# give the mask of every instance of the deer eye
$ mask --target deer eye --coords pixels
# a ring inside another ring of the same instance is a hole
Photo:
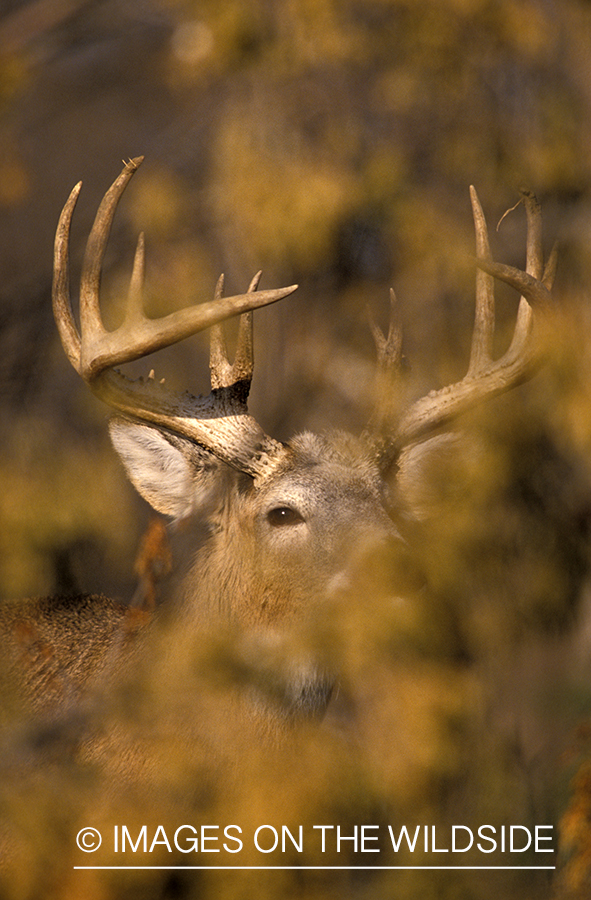
[[[271,509],[267,514],[267,520],[272,527],[294,526],[305,521],[298,511],[290,507],[282,506]]]

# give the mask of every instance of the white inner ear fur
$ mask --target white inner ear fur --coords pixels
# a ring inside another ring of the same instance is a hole
[[[178,448],[174,446],[155,428],[122,420],[114,420],[109,423],[111,440],[124,465],[129,478],[142,497],[158,512],[179,519],[186,517],[193,511],[195,501],[193,485],[193,471],[189,460]]]

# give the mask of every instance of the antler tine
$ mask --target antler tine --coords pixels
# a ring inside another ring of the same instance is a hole
[[[544,265],[543,260],[542,233],[542,223],[541,206],[535,194],[527,189],[522,189],[521,193],[525,203],[527,219],[526,256],[526,271],[536,279],[542,280]]]
[[[253,316],[251,311],[240,315],[239,326],[234,362],[230,365],[227,349],[223,324],[216,325],[211,329],[210,346],[211,389],[228,388],[237,385],[246,400],[249,391],[253,373],[254,362],[253,345]],[[255,274],[248,288],[247,294],[253,294],[257,289],[263,272],[259,271]],[[216,287],[214,298],[217,302],[221,299],[223,288],[223,276],[221,276]]]
[[[80,322],[82,341],[82,355],[83,369],[85,364],[84,355],[85,346],[92,349],[92,344],[107,334],[101,319],[99,300],[100,283],[103,260],[113,220],[120,198],[131,178],[145,158],[141,156],[130,160],[105,195],[98,209],[87,243],[82,270],[80,288]]]
[[[467,377],[472,376],[492,361],[492,354],[495,320],[494,279],[487,273],[479,269],[476,274],[476,297],[475,320],[472,341],[470,360]],[[477,257],[491,261],[492,257],[490,249],[486,220],[475,187],[470,185],[470,194],[475,228]]]
[[[210,331],[210,361],[209,361],[211,384],[212,389],[217,389],[224,386],[224,378],[222,373],[228,365],[228,355],[224,329],[221,323],[213,325]],[[224,275],[221,274],[216,285],[214,292],[214,301],[218,302],[222,299],[224,283]]]
[[[145,239],[143,231],[139,236],[134,259],[132,274],[130,280],[127,303],[125,314],[125,320],[128,327],[133,327],[144,318],[143,307],[143,288],[145,273]]]
[[[370,326],[376,348],[379,368],[390,373],[399,373],[402,365],[402,329],[398,309],[397,297],[394,291],[391,287],[389,292],[390,302],[390,310],[387,336],[383,335],[381,328],[370,318]]]
[[[550,253],[544,269],[542,280],[543,285],[550,291],[552,290],[557,269],[558,259],[558,243],[555,242]]]
[[[71,364],[80,375],[80,369],[81,339],[73,315],[70,294],[69,267],[69,236],[73,214],[83,182],[79,182],[72,190],[59,218],[55,240],[52,297],[54,317],[56,322],[64,350]]]
[[[402,341],[403,337],[397,299],[392,287],[389,292],[390,302],[388,332],[386,336],[371,316],[369,322],[376,349],[377,361],[375,392],[375,408],[364,432],[365,436],[376,442],[376,435],[382,434],[386,425],[394,417],[396,405],[400,402],[398,387],[403,367]]]
[[[527,222],[526,251],[526,263],[525,272],[538,280],[542,280],[543,272],[542,229],[541,208],[536,196],[527,190],[522,190],[521,192],[526,210]],[[522,295],[519,305],[514,333],[511,345],[510,352],[518,353],[528,340],[532,325],[532,309],[527,299]]]
[[[527,273],[510,266],[479,259],[475,261],[479,267],[499,280],[503,281],[520,292],[534,310],[550,310],[552,303],[550,291],[543,280],[539,281]]]
[[[248,383],[249,388],[252,380],[254,365],[253,311],[241,315],[239,321],[238,336],[234,362],[234,375],[237,380]],[[259,270],[253,277],[246,293],[252,293],[257,292],[263,270]]]

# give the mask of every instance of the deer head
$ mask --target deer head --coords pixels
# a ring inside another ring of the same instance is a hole
[[[116,332],[105,331],[99,309],[99,274],[111,223],[123,190],[142,160],[130,160],[101,203],[87,246],[80,286],[80,332],[75,323],[69,298],[68,245],[71,219],[81,185],[75,187],[63,210],[56,234],[53,303],[61,340],[69,360],[91,389],[117,412],[110,425],[111,438],[135,487],[155,509],[178,523],[194,523],[191,557],[175,587],[178,614],[192,628],[227,620],[265,644],[281,646],[286,634],[330,597],[346,589],[361,556],[387,552],[405,544],[401,515],[423,515],[420,497],[421,460],[426,453],[437,452],[449,424],[463,412],[530,377],[539,356],[535,329],[552,304],[550,292],[555,268],[555,252],[544,269],[542,260],[540,208],[533,194],[523,194],[528,220],[526,271],[521,271],[492,262],[485,220],[475,191],[471,189],[477,248],[476,316],[469,367],[464,380],[420,398],[395,418],[390,395],[397,390],[402,361],[402,341],[393,292],[388,335],[373,327],[378,354],[380,389],[371,422],[359,438],[340,433],[300,434],[285,444],[272,438],[249,416],[246,403],[252,376],[252,310],[289,296],[296,287],[258,292],[259,272],[245,294],[224,299],[220,278],[213,301],[152,321],[142,313],[143,237],[139,238],[124,322]],[[175,396],[153,378],[131,382],[114,367],[170,345],[211,326],[211,392],[207,397]],[[333,680],[314,661],[297,659],[288,661],[285,699],[288,707],[317,712],[325,707]],[[512,343],[501,359],[493,359],[494,309],[493,278],[506,282],[522,294]],[[235,360],[229,363],[221,321],[241,315]]]

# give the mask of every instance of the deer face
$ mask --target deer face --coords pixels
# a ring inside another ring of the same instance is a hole
[[[159,511],[175,517],[180,531],[192,530],[194,542],[190,574],[179,590],[197,616],[216,612],[247,627],[272,629],[301,619],[306,610],[346,589],[360,557],[403,542],[390,514],[391,498],[368,444],[341,431],[323,436],[304,433],[290,441],[282,465],[257,487],[252,478],[236,472],[196,445],[140,424],[116,419],[111,425],[112,440],[135,487]]]
[[[298,618],[308,606],[315,606],[347,588],[358,559],[391,542],[401,539],[388,512],[388,492],[367,446],[343,433],[323,436],[304,433],[291,441],[289,463],[258,490],[249,492],[237,514],[243,530],[250,530],[255,568],[261,579],[261,600],[255,613],[271,622],[277,616]]]

